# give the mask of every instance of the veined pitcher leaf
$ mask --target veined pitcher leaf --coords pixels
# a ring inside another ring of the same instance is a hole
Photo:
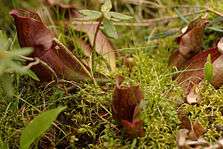
[[[39,137],[43,135],[43,134],[51,125],[56,119],[59,113],[60,113],[67,107],[58,107],[58,108],[47,111],[42,113],[32,120],[32,122],[28,124],[22,132],[22,134],[20,140],[20,148],[23,149],[28,149],[31,144]]]

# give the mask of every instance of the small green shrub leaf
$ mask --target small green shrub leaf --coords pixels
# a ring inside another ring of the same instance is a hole
[[[26,74],[34,80],[36,81],[40,81],[40,80],[36,74],[31,70],[27,70]]]
[[[211,60],[211,55],[209,54],[207,58],[207,62],[205,63],[204,68],[205,79],[210,82],[213,78],[213,66]]]
[[[85,16],[82,18],[78,18],[78,20],[95,20],[99,19],[102,15],[102,13],[98,11],[90,10],[79,10],[79,12],[83,15]]]
[[[104,4],[102,5],[101,10],[103,13],[108,13],[112,8],[112,4],[110,0],[104,0]]]
[[[66,107],[58,107],[58,108],[47,111],[42,113],[32,120],[32,122],[27,125],[22,132],[22,134],[20,140],[20,148],[23,149],[28,149],[31,144],[47,130],[56,119],[59,113],[63,111]]]
[[[111,21],[107,19],[104,19],[103,23],[104,27],[104,32],[110,37],[116,39],[118,38],[118,35],[115,27]]]
[[[129,20],[133,18],[133,17],[123,14],[115,12],[109,12],[109,13],[113,19],[114,18],[120,20]]]

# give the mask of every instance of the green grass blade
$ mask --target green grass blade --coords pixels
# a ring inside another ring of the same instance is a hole
[[[20,149],[28,149],[31,144],[47,130],[56,119],[59,113],[63,111],[66,107],[58,107],[58,108],[47,111],[42,113],[35,118],[34,118],[32,122],[28,124],[22,132],[22,134],[20,140]]]

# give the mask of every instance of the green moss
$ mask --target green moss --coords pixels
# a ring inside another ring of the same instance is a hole
[[[53,108],[59,105],[68,105],[66,111],[58,117],[57,127],[52,127],[39,141],[40,147],[45,145],[61,147],[68,146],[75,148],[81,147],[100,148],[119,148],[123,149],[132,148],[176,148],[176,133],[179,129],[179,121],[177,117],[177,102],[183,100],[182,90],[171,78],[176,71],[168,67],[168,58],[171,51],[178,48],[174,40],[178,33],[166,37],[160,36],[170,30],[183,28],[180,20],[174,20],[167,24],[161,24],[154,27],[131,27],[131,30],[125,26],[117,28],[120,35],[118,40],[112,40],[120,51],[117,61],[118,67],[116,72],[112,73],[108,73],[104,68],[104,64],[99,57],[95,59],[100,66],[96,69],[107,73],[111,78],[107,83],[101,86],[96,86],[90,82],[78,82],[77,87],[67,93],[68,86],[59,85],[50,86],[45,88],[46,84],[34,81],[25,77],[18,78],[14,83],[16,95],[11,99],[0,94],[0,138],[13,148],[18,148],[21,131],[27,123],[41,111]],[[143,109],[141,116],[145,123],[144,127],[146,131],[144,137],[131,140],[125,139],[119,131],[114,120],[112,120],[111,105],[113,91],[116,75],[120,75],[125,76],[125,83],[139,84],[144,93],[144,101],[142,105]],[[214,142],[222,136],[223,118],[222,120],[223,104],[223,88],[216,90],[208,83],[203,83],[203,86],[200,90],[200,103],[197,105],[182,104],[181,108],[188,112],[191,120],[198,119],[207,130],[204,136],[209,142]],[[122,63],[124,55],[132,55],[137,63],[130,74],[127,68]],[[64,35],[62,31],[59,36],[60,40],[65,44],[69,42],[69,38],[75,38],[79,35],[70,29],[69,36]],[[161,8],[157,11],[157,16],[170,16],[175,15],[174,9]],[[205,47],[209,46],[216,37],[222,35],[216,33],[214,37],[209,35],[210,31],[206,31],[207,37],[205,40]],[[173,6],[176,4],[171,1],[164,1],[160,6]],[[73,53],[81,55],[81,49]],[[210,2],[213,6],[218,7],[217,3]],[[157,37],[153,40],[148,40],[148,37]],[[191,1],[189,4],[197,3],[197,1]],[[130,8],[122,6],[125,11]],[[186,17],[190,20],[194,17]],[[200,0],[200,4],[205,3]],[[76,46],[75,42],[71,42]],[[183,2],[179,1],[180,5]]]

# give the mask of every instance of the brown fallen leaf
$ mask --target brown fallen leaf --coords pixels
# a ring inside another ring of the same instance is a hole
[[[197,120],[193,122],[191,122],[187,115],[184,111],[180,110],[177,112],[178,116],[178,117],[181,123],[180,126],[181,129],[184,129],[188,130],[188,134],[187,138],[189,138],[191,140],[198,140],[206,131],[203,126],[202,126],[198,120]]]
[[[176,78],[177,83],[181,85],[183,89],[186,96],[186,101],[190,104],[194,104],[198,102],[199,98],[199,94],[198,90],[200,82],[204,79],[204,66],[207,60],[208,55],[210,54],[213,67],[213,80],[212,78],[211,83],[215,88],[219,88],[223,83],[223,63],[222,48],[223,39],[220,39],[217,45],[218,46],[202,52],[201,52],[194,56],[190,59],[183,63],[181,67],[185,69],[182,73],[179,74]]]
[[[203,33],[204,29],[208,22],[207,19],[200,19],[200,18],[191,22],[187,27],[185,32],[176,39],[179,46],[178,50],[174,51],[172,55],[170,57],[169,64],[178,68],[180,68],[184,63],[185,62],[195,55],[202,49]]]
[[[96,37],[95,45],[95,49],[98,54],[99,54],[106,60],[109,65],[111,70],[114,71],[116,67],[116,56],[115,52],[116,50],[111,42],[102,31],[99,30]],[[98,24],[94,24],[89,22],[88,24],[82,24],[76,25],[75,29],[78,31],[83,32],[84,32],[88,35],[91,46],[93,46],[94,42],[94,40],[97,29]]]
[[[222,79],[223,75],[223,70],[222,72],[223,68],[223,55],[219,56],[213,63],[213,78],[211,83],[217,88],[221,87],[223,83],[223,77]]]
[[[212,82],[211,82],[214,87],[219,88],[221,85],[222,87],[223,81],[223,54],[222,56],[223,52],[223,38],[221,38],[218,43],[217,46],[219,53],[221,53],[221,54],[213,63],[213,77]]]
[[[198,149],[206,147],[209,147],[210,145],[207,141],[202,138],[200,138],[196,140],[190,140],[189,136],[188,138],[189,131],[186,129],[180,129],[177,133],[177,137],[176,137],[177,139],[176,140],[178,149]]]
[[[143,121],[139,119],[140,110],[141,110],[139,106],[140,103],[143,99],[143,95],[141,90],[139,86],[138,85],[134,86],[125,86],[121,85],[124,79],[123,77],[119,76],[116,80],[116,85],[114,91],[112,105],[112,112],[113,118],[119,122],[121,122],[120,123],[124,129],[127,136],[128,137],[132,138],[140,136],[140,137],[144,136],[144,131],[143,126],[144,122]]]
[[[186,143],[185,145],[188,135],[188,131],[189,133],[188,129],[180,129],[177,134],[176,138],[177,146],[179,149],[184,149],[188,147],[187,145],[186,147]]]
[[[191,126],[191,122],[187,115],[187,113],[180,109],[177,111],[177,113],[178,117],[181,123],[180,124],[180,129],[184,129],[191,130],[192,129]]]
[[[189,138],[193,139],[191,140],[196,140],[200,138],[206,131],[204,127],[203,128],[202,124],[197,120],[193,122],[192,125],[192,129],[189,134]]]
[[[211,49],[201,52],[195,56],[193,57],[185,63],[184,62],[183,68],[184,66],[185,70],[177,76],[176,81],[181,85],[184,90],[185,95],[188,95],[195,84],[199,84],[202,79],[203,81],[204,77],[204,64],[206,63],[207,57],[210,53],[212,62],[213,62],[220,56],[220,52],[218,52],[217,48],[211,48]]]
[[[30,56],[35,58],[39,58],[43,63],[33,66],[32,68],[42,80],[52,80],[52,70],[59,77],[63,79],[72,80],[83,80],[92,78],[89,72],[86,68],[67,48],[57,40],[50,30],[43,24],[40,18],[37,13],[26,10],[14,9],[10,13],[14,18],[18,35],[18,39],[21,47],[34,47],[34,52]]]
[[[188,104],[197,104],[199,100],[199,96],[200,98],[199,93],[199,86],[200,85],[194,84],[192,88],[190,90],[187,96],[186,95],[186,100]]]

